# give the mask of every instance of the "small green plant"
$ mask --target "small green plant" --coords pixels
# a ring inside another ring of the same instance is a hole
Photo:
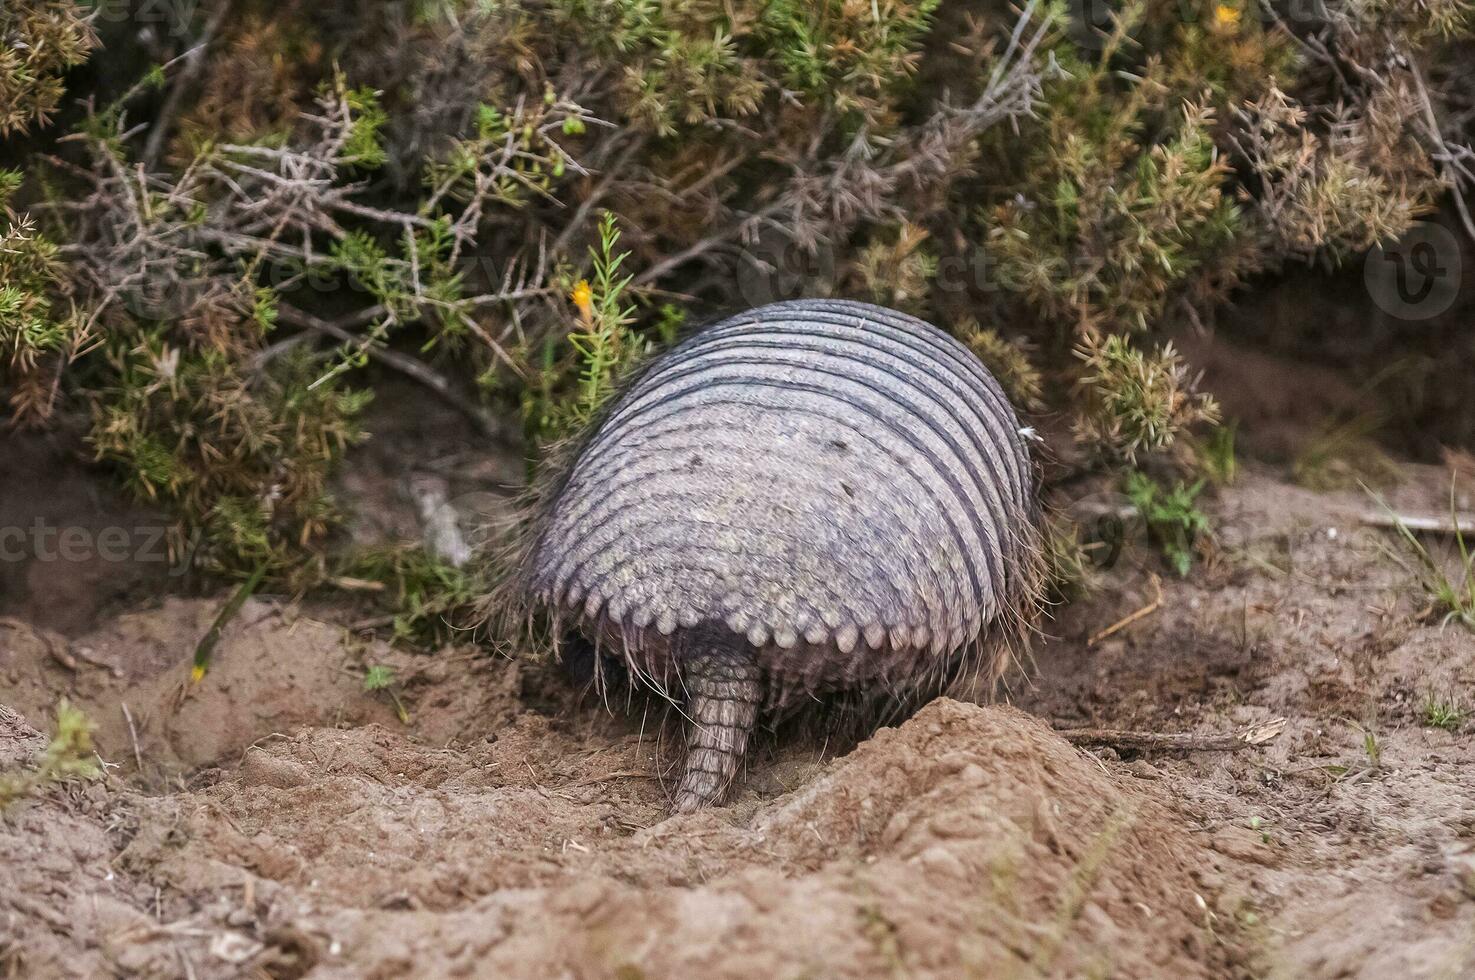
[[[1195,381],[1170,343],[1149,354],[1137,348],[1127,336],[1118,334],[1104,337],[1089,335],[1076,349],[1087,370],[1080,382],[1085,391],[1086,409],[1076,423],[1077,438],[1105,457],[1134,463],[1140,454],[1166,448],[1182,432],[1197,424],[1215,424],[1220,416],[1214,399],[1195,390]]]
[[[1451,524],[1457,552],[1455,560],[1458,570],[1452,577],[1445,563],[1434,556],[1401,516],[1392,510],[1381,497],[1368,491],[1389,516],[1402,549],[1384,548],[1389,557],[1414,576],[1430,602],[1430,611],[1436,615],[1442,613],[1441,626],[1456,622],[1475,632],[1475,555],[1467,544],[1456,505],[1454,487],[1452,483],[1450,504]]]
[[[380,131],[389,119],[380,104],[377,91],[364,87],[346,91],[346,101],[353,114],[353,119],[344,148],[344,160],[354,166],[368,170],[377,169],[385,162],[386,156],[380,137]],[[341,75],[337,84],[344,86]]]
[[[594,275],[592,284],[581,280],[571,293],[579,310],[581,329],[569,336],[582,364],[574,407],[574,422],[579,425],[587,423],[613,391],[616,378],[629,361],[631,340],[628,328],[634,319],[634,308],[625,301],[633,276],[619,274],[629,253],[616,251],[620,236],[614,213],[606,212],[599,226],[600,245],[593,255]]]
[[[1381,768],[1381,744],[1375,732],[1370,728],[1366,728],[1362,730],[1363,740],[1363,749],[1370,766],[1375,769]]]
[[[0,811],[14,802],[50,785],[70,780],[95,778],[100,771],[92,741],[95,726],[80,709],[73,707],[65,698],[57,705],[55,732],[35,769],[17,773],[0,773]]]
[[[542,445],[554,443],[587,425],[616,388],[618,383],[649,351],[648,343],[632,329],[637,308],[630,302],[633,276],[623,270],[630,253],[618,250],[620,233],[615,214],[605,211],[599,224],[599,244],[589,250],[593,269],[592,279],[579,279],[567,291],[577,313],[576,328],[567,335],[567,349],[562,352],[552,337],[544,345],[542,363],[536,381],[524,390],[523,409],[526,432]],[[662,309],[655,324],[658,338],[674,338],[682,320],[673,311]]]
[[[1465,714],[1463,709],[1451,698],[1437,696],[1431,691],[1426,697],[1422,709],[1423,723],[1427,726],[1451,732],[1457,731],[1461,727]]]
[[[382,691],[393,703],[397,716],[402,724],[409,725],[412,719],[396,690],[396,676],[392,667],[381,665],[371,665],[366,670],[362,685],[366,692],[372,693]]]
[[[1323,766],[1323,770],[1337,780],[1361,771],[1376,770],[1381,768],[1382,746],[1377,734],[1371,726],[1371,722],[1365,725],[1350,718],[1343,717],[1339,719],[1360,736],[1362,750],[1366,760],[1366,766],[1344,765]]]
[[[472,570],[452,566],[419,545],[361,551],[347,563],[344,574],[351,578],[384,583],[392,612],[387,619],[395,641],[417,646],[434,646],[449,640],[455,633],[455,624],[486,590],[485,585]]]
[[[1234,482],[1238,474],[1238,462],[1235,448],[1237,424],[1227,423],[1214,428],[1203,438],[1193,440],[1192,446],[1195,451],[1199,468],[1213,485],[1224,486]]]
[[[1192,565],[1196,541],[1210,529],[1208,517],[1196,507],[1196,500],[1203,488],[1203,479],[1189,485],[1179,481],[1170,489],[1140,471],[1131,471],[1123,489],[1145,524],[1150,537],[1179,576],[1186,577]]]

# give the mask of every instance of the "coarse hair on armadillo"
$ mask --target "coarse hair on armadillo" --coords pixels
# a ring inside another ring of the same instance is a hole
[[[1039,511],[1025,432],[997,382],[964,346],[927,323],[896,311],[849,301],[803,300],[760,307],[704,327],[635,373],[584,432],[554,449],[524,501],[522,529],[498,563],[507,573],[485,606],[506,625],[529,626],[545,614],[553,650],[567,625],[576,624],[601,651],[622,657],[632,674],[668,697],[680,682],[681,637],[723,634],[754,652],[765,676],[767,706],[778,709],[813,696],[860,690],[895,704],[933,694],[964,676],[991,690],[1012,661],[1025,652],[1039,614],[1044,573]]]

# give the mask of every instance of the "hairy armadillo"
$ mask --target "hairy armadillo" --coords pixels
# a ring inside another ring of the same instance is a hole
[[[522,565],[521,590],[561,621],[573,618],[598,647],[622,655],[635,675],[682,701],[689,724],[687,759],[673,808],[687,812],[720,800],[736,771],[761,707],[778,708],[801,696],[860,689],[899,695],[937,689],[961,668],[973,666],[996,679],[1037,598],[1039,553],[1031,466],[1019,421],[999,385],[967,348],[934,327],[906,314],[858,302],[811,300],[767,305],[710,325],[652,362],[596,424],[548,500]]]

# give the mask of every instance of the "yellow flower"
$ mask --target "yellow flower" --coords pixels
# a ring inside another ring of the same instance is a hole
[[[587,280],[580,280],[574,287],[570,295],[572,301],[578,309],[581,317],[586,323],[591,321],[593,317],[592,302],[592,290]]]
[[[191,674],[191,679],[193,683],[199,683],[204,677],[207,669],[201,665],[196,665],[192,667]]]
[[[1215,6],[1214,17],[1217,25],[1223,27],[1233,27],[1239,24],[1241,17],[1241,11],[1235,6],[1221,3]]]

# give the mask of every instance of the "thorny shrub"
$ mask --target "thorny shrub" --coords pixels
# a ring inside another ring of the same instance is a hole
[[[144,54],[159,64],[119,90],[73,91],[89,108],[80,129],[32,161],[25,215],[7,205],[0,265],[0,385],[17,423],[90,416],[93,447],[135,491],[172,505],[201,565],[242,577],[261,564],[304,585],[329,572],[324,556],[338,510],[326,487],[378,371],[402,372],[452,402],[485,434],[524,433],[534,458],[586,422],[628,369],[692,318],[801,294],[869,297],[925,316],[964,339],[997,370],[1023,407],[1072,416],[1084,466],[1130,467],[1149,454],[1193,465],[1184,432],[1214,424],[1215,408],[1167,340],[1175,328],[1204,323],[1245,279],[1301,262],[1334,263],[1402,232],[1448,190],[1461,209],[1472,153],[1458,138],[1475,105],[1460,67],[1471,49],[1471,0],[1422,0],[1417,17],[1388,0],[1303,5],[1147,0],[1115,6],[1108,20],[1084,25],[1063,0],[970,4],[923,0],[512,0],[394,0],[378,4],[244,0],[199,12]],[[37,123],[59,106],[58,71],[86,55],[92,34],[79,3],[10,0],[0,33],[43,32],[53,41],[0,59],[0,131]],[[105,46],[141,44],[127,28],[98,24]]]

